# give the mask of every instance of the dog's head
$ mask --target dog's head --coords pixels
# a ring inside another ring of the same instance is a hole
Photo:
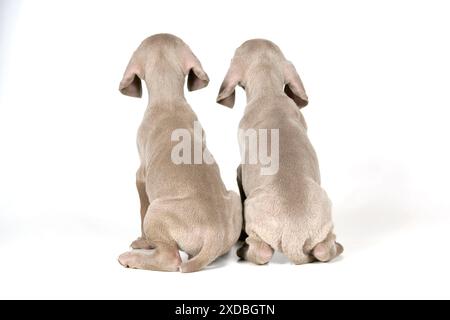
[[[231,108],[234,106],[235,98],[235,88],[238,85],[244,88],[251,85],[257,74],[261,72],[268,73],[276,79],[275,83],[279,83],[281,87],[284,86],[284,91],[300,108],[305,107],[308,103],[308,99],[302,82],[293,64],[286,60],[279,47],[270,41],[261,39],[255,39],[244,42],[236,51],[227,74],[222,84],[217,98],[217,102]]]
[[[162,72],[172,72],[180,81],[184,81],[185,77],[188,76],[187,86],[189,91],[197,90],[207,86],[209,82],[208,76],[202,67],[200,62],[187,45],[179,38],[173,35],[167,34],[158,34],[145,39],[131,57],[130,61],[126,69],[119,87],[120,92],[126,95],[134,97],[142,97],[142,90],[141,79],[147,82],[156,81]]]

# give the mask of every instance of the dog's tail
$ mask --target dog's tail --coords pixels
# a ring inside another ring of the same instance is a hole
[[[180,267],[180,272],[185,273],[190,273],[199,271],[203,269],[218,258],[218,249],[208,243],[205,243],[199,253],[195,256],[186,262],[182,263]]]

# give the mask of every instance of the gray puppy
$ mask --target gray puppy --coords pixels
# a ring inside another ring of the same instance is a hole
[[[192,137],[192,151],[199,145],[203,155],[209,155],[203,136],[203,131],[200,126],[201,136],[194,134],[197,117],[186,101],[184,95],[184,86],[186,75],[189,92],[207,86],[209,80],[200,63],[190,49],[181,39],[169,34],[159,34],[145,39],[133,55],[120,84],[120,90],[123,94],[134,97],[142,97],[141,79],[145,81],[149,94],[150,100],[138,133],[137,141],[141,164],[137,174],[137,186],[141,203],[142,236],[132,243],[132,249],[145,249],[126,252],[119,257],[119,262],[125,267],[162,271],[173,271],[192,272],[200,270],[231,249],[238,239],[242,224],[242,208],[240,198],[236,193],[227,191],[221,179],[219,169],[216,163],[178,164],[173,163],[172,152],[178,143],[171,138],[173,133],[180,129],[187,130]],[[189,261],[182,263],[178,250],[186,252],[190,257]]]
[[[265,264],[270,261],[275,249],[283,252],[294,264],[303,264],[319,260],[323,262],[329,261],[343,252],[343,247],[335,241],[331,212],[331,203],[326,193],[321,187],[318,161],[314,150],[307,136],[307,126],[299,109],[308,105],[308,98],[301,80],[293,65],[287,61],[279,48],[270,41],[257,39],[246,42],[237,49],[219,93],[217,102],[230,108],[234,106],[235,96],[235,88],[238,84],[245,89],[248,102],[240,126],[240,130],[279,129],[279,169],[274,175],[261,175],[262,163],[248,163],[249,153],[248,142],[243,135],[240,139],[241,150],[245,150],[243,165],[238,168],[238,180],[244,199],[245,227],[248,237],[245,244],[238,252],[239,257],[257,264]],[[276,143],[270,138],[268,150],[272,150],[270,144]]]

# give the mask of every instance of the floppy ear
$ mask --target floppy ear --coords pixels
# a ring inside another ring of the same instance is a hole
[[[140,98],[142,97],[142,87],[141,80],[138,75],[138,66],[135,60],[134,55],[130,61],[126,69],[122,79],[120,83],[119,89],[122,94],[133,97]]]
[[[228,107],[233,109],[235,102],[235,87],[239,84],[240,80],[240,74],[237,70],[237,66],[232,62],[227,74],[224,79],[219,92],[216,102],[220,104]]]
[[[201,89],[207,86],[209,82],[209,77],[203,69],[201,64],[197,57],[189,50],[188,54],[187,52],[186,62],[188,73],[187,86],[189,91],[193,91]]]
[[[285,80],[285,87],[284,92],[292,99],[293,99],[296,104],[300,109],[308,105],[308,97],[305,91],[305,89],[301,80],[293,64],[288,61],[285,66],[284,74]]]

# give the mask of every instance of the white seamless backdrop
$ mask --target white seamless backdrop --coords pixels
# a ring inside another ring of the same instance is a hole
[[[355,1],[242,1],[230,0],[220,4],[213,1],[16,1],[0,0],[0,298],[144,298],[148,299],[203,298],[292,299],[337,298],[449,298],[450,268],[448,228],[450,220],[449,171],[450,49],[448,34],[450,26],[448,1]],[[233,251],[205,271],[194,274],[159,273],[124,269],[115,261],[139,232],[138,198],[133,179],[139,162],[134,138],[149,97],[134,99],[120,95],[117,89],[125,67],[133,51],[146,36],[162,32],[173,33],[184,39],[198,56],[212,80],[207,88],[186,95],[206,131],[209,148],[219,164],[226,186],[236,190],[235,169],[239,162],[237,127],[245,105],[244,92],[238,88],[235,108],[231,110],[216,104],[215,99],[235,48],[249,38],[267,38],[278,44],[301,73],[311,104],[304,110],[310,136],[319,156],[324,186],[334,203],[334,218],[338,237],[346,249],[344,256],[333,263],[294,266],[278,255],[270,265],[261,267],[239,262]]]

